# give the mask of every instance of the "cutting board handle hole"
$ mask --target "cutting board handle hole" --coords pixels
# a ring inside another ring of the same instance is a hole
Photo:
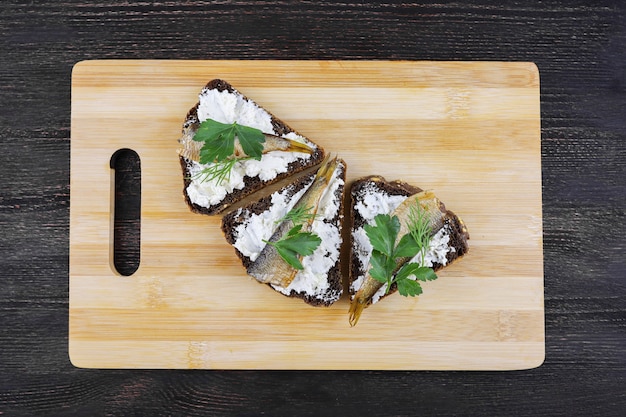
[[[132,149],[123,148],[114,152],[110,160],[112,196],[112,233],[110,257],[113,270],[121,276],[132,276],[139,268],[140,260],[141,214],[141,162],[138,154]]]

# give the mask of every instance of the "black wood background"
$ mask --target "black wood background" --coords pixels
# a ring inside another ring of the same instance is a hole
[[[257,415],[280,416],[314,415],[475,416],[619,416],[626,411],[626,95],[626,5],[620,1],[460,1],[423,5],[412,2],[248,1],[47,1],[3,0],[0,6],[0,350],[0,415]],[[535,61],[541,73],[541,90],[546,330],[546,362],[538,369],[513,372],[316,372],[97,370],[75,369],[67,355],[70,108],[71,67],[80,60],[101,58],[254,59],[367,59]]]

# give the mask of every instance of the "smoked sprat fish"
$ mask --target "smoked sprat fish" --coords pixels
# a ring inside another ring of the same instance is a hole
[[[409,232],[408,226],[412,208],[418,203],[427,217],[431,232],[431,236],[438,232],[443,226],[446,213],[445,205],[430,191],[423,191],[409,197],[400,204],[391,214],[391,216],[397,216],[400,221],[400,229],[395,244],[396,246],[402,237]],[[352,299],[349,310],[349,322],[352,327],[356,325],[364,309],[370,305],[373,297],[385,284],[371,277],[368,271],[372,268],[370,263],[367,267],[367,273],[361,286]],[[394,274],[401,268],[404,263],[408,262],[411,258],[398,258],[396,261],[396,267]]]
[[[257,258],[247,269],[247,273],[257,279],[259,282],[272,284],[285,288],[292,282],[298,271],[284,260],[273,245],[267,244],[263,249]],[[294,209],[303,208],[308,210],[311,215],[309,219],[302,224],[302,232],[310,231],[314,218],[318,211],[320,203],[329,187],[332,177],[339,164],[337,157],[332,159],[326,158],[319,169],[311,185],[304,194],[299,201],[295,204]],[[276,242],[283,238],[295,225],[291,219],[287,219],[280,223],[278,227],[269,240],[269,242]]]
[[[263,133],[265,137],[262,153],[265,154],[273,151],[298,152],[308,154],[313,154],[315,150],[304,143],[267,133]],[[185,128],[182,137],[178,140],[182,147],[178,151],[179,155],[190,160],[198,162],[200,158],[200,151],[203,145],[201,142],[193,140],[196,130],[197,125],[192,125]],[[234,150],[233,156],[236,158],[243,158],[247,156],[244,151],[238,139],[235,139]]]

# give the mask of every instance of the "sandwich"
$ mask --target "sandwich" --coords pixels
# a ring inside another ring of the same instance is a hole
[[[189,111],[183,124],[182,136],[179,140],[181,147],[178,152],[184,180],[184,199],[193,212],[210,215],[221,213],[235,203],[271,184],[321,163],[324,157],[324,149],[294,130],[281,120],[237,90],[225,80],[213,79],[200,91],[198,103]]]
[[[343,197],[346,171],[346,165],[343,160],[326,158],[316,173],[301,175],[273,193],[227,213],[222,219],[222,230],[228,243],[233,246],[247,273],[257,281],[288,297],[296,297],[313,306],[329,306],[341,297],[343,290],[340,267],[340,259]]]
[[[367,176],[354,181],[350,189],[352,226],[350,236],[350,263],[349,284],[350,302],[349,319],[351,326],[355,326],[364,309],[391,294],[399,291],[402,295],[411,296],[419,295],[422,291],[419,282],[436,279],[435,272],[458,259],[467,253],[469,234],[463,221],[451,211],[430,191],[426,191],[402,181],[389,181],[379,176]]]

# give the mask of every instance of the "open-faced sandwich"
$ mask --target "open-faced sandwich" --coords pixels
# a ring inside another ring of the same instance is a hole
[[[397,291],[406,296],[415,296],[422,292],[419,282],[437,279],[435,272],[464,255],[468,250],[469,234],[463,221],[443,204],[433,193],[400,181],[388,181],[379,176],[369,176],[353,181],[350,192],[352,200],[351,211],[352,220],[350,266],[350,289],[351,301],[348,321],[355,326],[364,308]]]
[[[340,267],[341,230],[343,221],[342,206],[346,167],[345,161],[335,158],[325,160],[316,173],[302,176],[270,195],[226,214],[222,220],[222,229],[227,240],[234,248],[248,274],[260,282],[289,297],[297,297],[314,306],[328,306],[340,298],[343,291]]]
[[[275,182],[321,163],[324,157],[324,150],[313,142],[296,132],[285,123],[245,96],[224,80],[213,79],[200,91],[198,103],[189,111],[183,125],[183,134],[179,141],[182,147],[179,152],[184,181],[184,197],[192,211],[204,214],[217,214],[249,195]]]

